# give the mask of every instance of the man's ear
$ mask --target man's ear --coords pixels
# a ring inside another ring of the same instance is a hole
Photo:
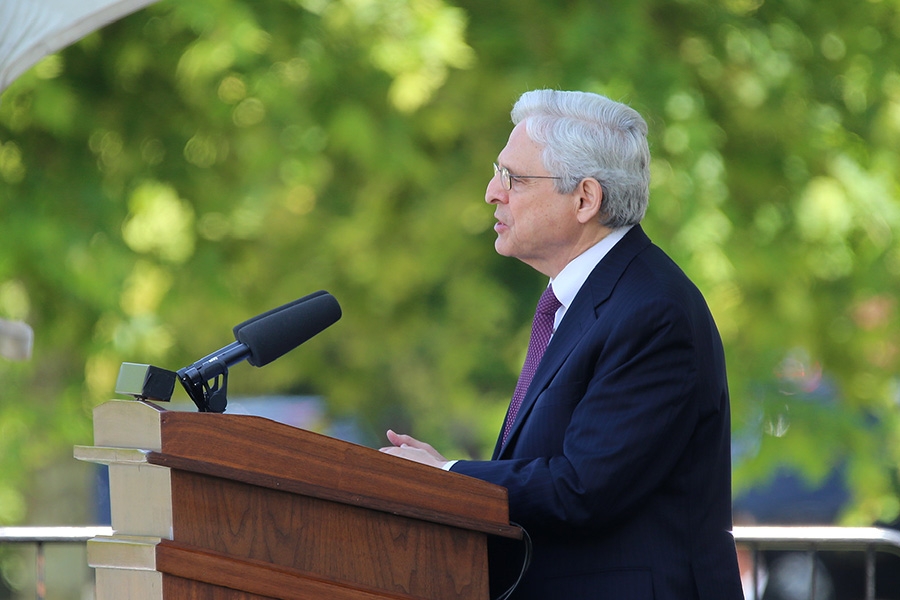
[[[601,210],[603,198],[603,189],[600,183],[595,179],[590,177],[582,180],[578,185],[575,191],[579,202],[577,210],[577,217],[580,223],[586,223],[596,219]]]

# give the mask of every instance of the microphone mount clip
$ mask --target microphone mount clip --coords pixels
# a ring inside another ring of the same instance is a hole
[[[235,341],[220,350],[205,357],[189,366],[177,371],[177,376],[188,395],[198,408],[199,412],[207,412],[224,413],[227,405],[227,389],[228,369],[229,365],[236,364],[247,357],[249,350],[244,344]]]
[[[195,364],[177,371],[178,377],[188,395],[197,407],[199,412],[205,412],[224,413],[227,405],[227,390],[228,368],[225,363],[218,361],[204,371],[203,375]]]

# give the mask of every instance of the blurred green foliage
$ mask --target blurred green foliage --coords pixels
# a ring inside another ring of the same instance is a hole
[[[498,1],[388,0],[163,0],[38,63],[0,97],[0,318],[26,320],[36,331],[34,358],[27,363],[0,362],[0,525],[25,519],[30,473],[91,440],[91,408],[112,396],[120,362],[147,362],[175,370],[230,342],[234,323],[320,288],[337,296],[345,315],[336,325],[265,369],[235,366],[230,378],[230,394],[315,393],[325,396],[333,416],[355,416],[376,446],[386,426],[411,432],[453,455],[488,455],[523,358],[533,304],[543,282],[531,269],[493,253],[492,209],[482,202],[492,160],[507,141],[510,105],[526,89],[549,87],[600,92],[631,104],[648,118],[654,157],[651,205],[644,227],[679,262],[707,296],[726,343],[733,402],[736,490],[763,480],[779,465],[794,466],[816,481],[845,459],[854,501],[845,522],[864,523],[897,517],[900,426],[898,411],[900,228],[900,1],[725,0]]]

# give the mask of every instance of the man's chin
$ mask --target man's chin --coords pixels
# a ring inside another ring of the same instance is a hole
[[[499,235],[494,244],[495,250],[499,255],[508,257],[511,256],[510,250],[507,246]]]

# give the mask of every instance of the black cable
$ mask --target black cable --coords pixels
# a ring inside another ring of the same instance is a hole
[[[519,527],[523,533],[524,557],[522,567],[518,577],[512,586],[494,600],[507,600],[515,590],[521,581],[531,562],[533,549],[531,539],[527,531],[522,527],[516,523],[510,522],[511,524]]]

